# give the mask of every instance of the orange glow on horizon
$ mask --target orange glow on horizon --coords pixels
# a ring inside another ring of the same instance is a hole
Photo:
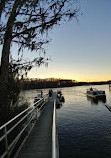
[[[61,68],[59,71],[58,69],[54,71],[50,71],[50,69],[45,69],[45,68],[43,69],[37,69],[37,71],[34,70],[34,69],[28,73],[28,77],[31,78],[38,78],[43,79],[50,78],[61,79],[65,79],[74,80],[80,82],[94,82],[107,81],[111,80],[111,75],[110,73],[106,73],[106,71],[97,73],[93,72],[92,73],[90,72],[80,71],[82,72],[77,71],[76,73],[76,71],[72,73],[71,71],[67,71],[67,70],[62,71]]]
[[[82,80],[80,76],[80,78],[78,77],[73,78],[69,76],[70,77],[66,76],[67,77],[63,76],[64,77],[60,76],[49,76],[51,75],[43,76],[39,77],[41,76],[37,76],[33,75],[32,77],[32,75],[27,77],[32,78],[36,78],[45,79],[49,78],[60,79],[73,80],[77,81],[78,82],[100,82],[104,81],[102,82],[111,80],[111,77],[107,78],[108,77],[105,77],[101,78],[103,77],[99,78],[92,78],[92,79],[90,78],[86,79],[88,78],[84,79],[84,76]]]

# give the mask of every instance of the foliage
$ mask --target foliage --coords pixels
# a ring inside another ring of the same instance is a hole
[[[23,98],[20,97],[21,87],[21,80],[20,80],[17,78],[15,78],[16,74],[12,72],[12,68],[10,64],[9,73],[9,77],[7,86],[6,91],[5,90],[3,94],[1,90],[0,93],[0,98],[1,96],[0,101],[0,125],[4,124],[6,122],[22,111],[28,107],[28,103],[26,101],[22,102]]]
[[[49,43],[49,39],[47,39],[47,37],[49,30],[53,28],[56,25],[60,25],[60,22],[71,20],[73,17],[77,18],[77,14],[79,10],[77,6],[77,2],[78,0],[47,0],[1,0],[0,3],[0,44],[2,47],[2,53],[0,71],[0,117],[4,118],[4,122],[5,121],[10,118],[10,114],[13,110],[18,101],[19,97],[20,89],[22,87],[19,87],[20,77],[20,75],[22,79],[24,75],[27,75],[27,72],[31,70],[32,67],[37,66],[39,67],[42,64],[47,64],[48,60],[43,57],[40,56],[28,61],[23,60],[23,53],[24,49],[28,49],[30,52],[35,51],[41,50],[45,55],[46,52],[43,46]],[[11,55],[11,47],[14,43],[17,44],[18,52],[15,51],[14,54],[18,53],[18,59],[16,60],[13,59],[13,55]],[[4,117],[4,113],[5,113],[5,117]]]
[[[31,51],[37,51],[41,49],[43,51],[42,52],[46,53],[44,47],[45,44],[48,44],[49,40],[44,37],[45,32],[47,36],[48,31],[54,27],[55,25],[60,24],[60,21],[67,21],[75,17],[77,18],[77,14],[79,9],[77,7],[77,0],[53,0],[55,1],[47,0],[20,0],[22,1],[14,0],[2,0],[1,3],[1,15],[0,28],[0,44],[3,45],[5,40],[6,34],[10,32],[11,43],[9,44],[13,45],[15,42],[18,46],[18,55],[26,48]],[[37,64],[36,59],[32,61],[30,61]],[[10,50],[9,53],[10,55]]]
[[[17,60],[14,60],[12,57],[10,62],[12,73],[14,74],[14,78],[18,78],[21,79],[19,78],[24,79],[22,78],[27,77],[27,73],[33,68],[31,67],[39,67],[42,65],[40,64],[45,64],[45,66],[48,66],[48,63],[49,59],[47,59],[49,58],[45,59],[42,57],[38,57],[32,60],[33,61],[28,61],[24,60],[21,58]]]

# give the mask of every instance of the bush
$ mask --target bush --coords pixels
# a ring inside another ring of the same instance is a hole
[[[18,114],[24,110],[28,107],[28,103],[25,101],[26,102],[21,102],[22,99],[24,99],[20,97],[20,93],[22,89],[21,82],[22,81],[18,78],[14,76],[16,75],[11,71],[11,67],[9,70],[9,79],[5,90],[0,90],[0,126],[2,125]]]

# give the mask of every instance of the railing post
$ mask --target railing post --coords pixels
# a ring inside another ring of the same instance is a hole
[[[5,125],[4,129],[5,139],[5,148],[7,152],[7,158],[9,158],[9,155],[8,144],[7,131],[7,127]]]
[[[35,109],[36,111],[36,122],[38,118],[37,111],[37,105]]]
[[[56,115],[55,102],[55,97],[54,99],[54,104],[53,115],[53,119],[52,132],[52,158],[57,158],[57,156],[56,153],[57,155],[56,151],[57,153],[56,148]]]
[[[30,115],[29,117],[28,112],[25,113],[27,113],[27,117],[26,120],[27,118],[26,122],[28,125],[29,119]],[[29,124],[27,127],[27,132],[26,130],[28,136],[29,132]]]

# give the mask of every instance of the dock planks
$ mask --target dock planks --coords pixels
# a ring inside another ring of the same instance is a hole
[[[49,97],[49,101],[46,104],[41,115],[32,131],[24,145],[17,157],[18,158],[51,158],[52,152],[52,129],[53,113],[53,105],[54,97],[50,98]],[[54,96],[56,95],[54,92]]]

